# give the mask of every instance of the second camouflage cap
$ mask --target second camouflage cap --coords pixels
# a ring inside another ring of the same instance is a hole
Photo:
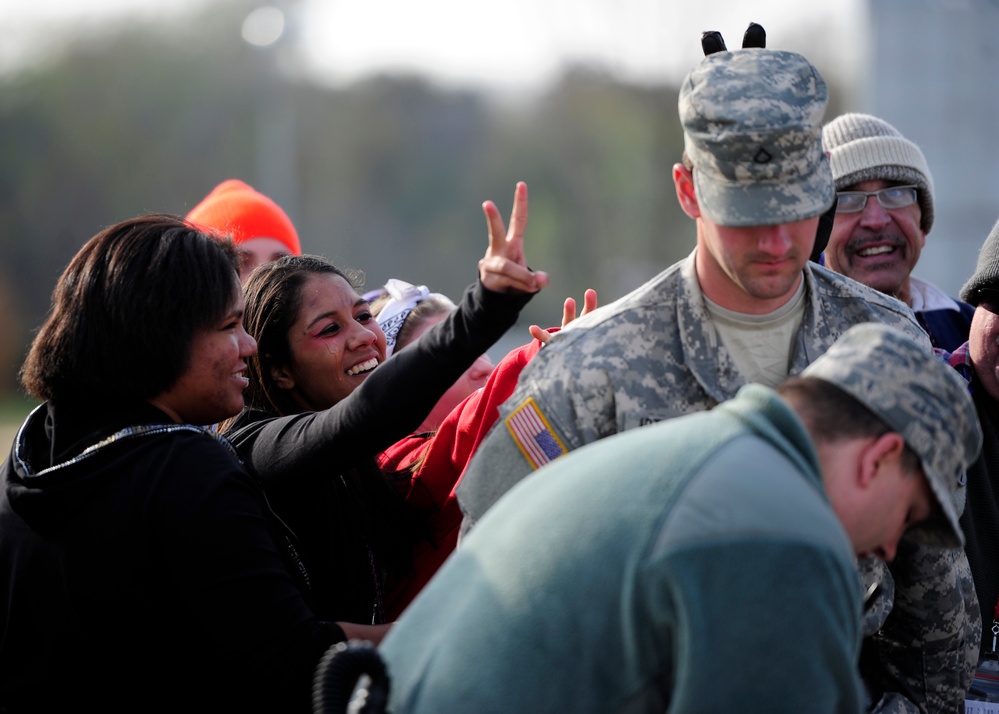
[[[898,329],[873,322],[851,327],[830,349],[802,372],[802,376],[816,377],[833,383],[863,404],[906,440],[907,444],[918,456],[932,491],[940,506],[940,515],[912,528],[909,534],[924,543],[953,547],[962,546],[964,541],[959,519],[963,507],[966,470],[978,456],[983,439],[976,411],[965,380],[930,349],[919,345]]]
[[[685,152],[694,164],[694,181],[699,206],[708,218],[719,225],[739,227],[788,223],[818,216],[831,206],[835,191],[831,171],[821,144],[821,124],[827,102],[827,86],[817,69],[800,54],[757,48],[712,53],[690,72],[682,85],[679,100],[679,113],[684,132]]]

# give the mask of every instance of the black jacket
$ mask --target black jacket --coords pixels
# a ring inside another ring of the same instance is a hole
[[[312,582],[313,607],[319,616],[331,620],[363,623],[382,622],[382,592],[395,575],[404,574],[419,528],[399,494],[387,485],[373,462],[376,455],[414,430],[458,377],[511,327],[531,295],[495,293],[477,283],[467,289],[458,310],[381,365],[351,395],[327,410],[279,417],[266,412],[246,410],[226,434],[263,485],[274,511],[293,529]]]
[[[999,618],[999,437],[999,403],[988,393],[972,370],[971,390],[984,436],[983,448],[977,459],[969,468],[967,474],[966,506],[960,518],[960,523],[966,539],[965,549],[972,573],[982,618],[983,631],[980,646],[979,661],[992,657],[993,625]]]
[[[308,711],[312,673],[324,650],[344,635],[336,625],[318,620],[307,605],[292,569],[285,533],[268,508],[260,488],[229,447],[207,431],[170,423],[169,417],[147,404],[91,407],[78,411],[44,404],[27,418],[0,473],[0,706],[10,711]]]

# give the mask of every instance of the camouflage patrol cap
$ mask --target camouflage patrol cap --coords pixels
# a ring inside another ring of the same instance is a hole
[[[920,346],[898,329],[874,322],[851,327],[820,357],[802,372],[802,376],[816,377],[831,382],[863,404],[886,423],[892,431],[899,433],[918,456],[932,491],[940,506],[940,514],[912,528],[908,534],[924,543],[952,547],[963,546],[964,540],[959,518],[963,505],[966,470],[978,456],[983,438],[976,411],[965,381],[932,351]]]
[[[827,103],[827,86],[817,69],[797,53],[756,48],[709,54],[685,79],[679,96],[679,114],[684,131],[685,153],[694,165],[694,183],[700,208],[711,221],[724,226],[739,227],[784,224],[818,216],[832,205],[835,189],[830,167],[821,145],[821,123]]]

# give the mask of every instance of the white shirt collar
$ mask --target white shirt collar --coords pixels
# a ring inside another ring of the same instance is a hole
[[[914,276],[910,276],[910,291],[911,307],[914,312],[925,312],[935,310],[949,310],[960,311],[959,306],[956,301],[945,293],[938,287],[927,281]]]

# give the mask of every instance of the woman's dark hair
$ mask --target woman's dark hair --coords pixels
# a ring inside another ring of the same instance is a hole
[[[38,331],[20,372],[21,383],[30,395],[41,400],[110,399],[147,400],[167,390],[187,370],[194,334],[220,321],[233,304],[239,289],[236,252],[230,243],[210,238],[176,215],[152,214],[120,222],[93,236],[72,259],[55,286],[49,316]]]
[[[358,272],[341,270],[324,258],[312,255],[284,256],[276,261],[257,266],[244,285],[245,304],[244,323],[246,331],[257,341],[258,353],[247,360],[249,385],[245,393],[247,407],[284,415],[295,413],[297,409],[286,391],[274,386],[270,367],[287,365],[292,361],[287,333],[297,319],[302,303],[301,287],[311,275],[328,274],[340,276],[356,289],[360,287],[364,276]]]
[[[816,441],[820,440],[834,442],[847,439],[869,437],[879,438],[893,429],[862,403],[831,382],[815,377],[804,377],[798,376],[789,378],[777,388],[777,392],[791,403]],[[921,462],[917,455],[907,443],[903,455],[903,469],[909,473],[921,473]]]

